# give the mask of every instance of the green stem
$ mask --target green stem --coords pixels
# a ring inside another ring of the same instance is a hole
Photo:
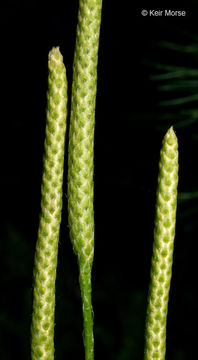
[[[85,267],[80,267],[80,274],[79,279],[81,292],[82,302],[83,315],[84,323],[84,329],[83,334],[84,346],[86,350],[86,359],[93,359],[94,357],[94,352],[93,354],[94,349],[93,344],[94,344],[93,331],[93,314],[91,300],[91,270],[90,266],[83,266]]]
[[[93,198],[93,159],[94,137],[95,115],[95,103],[97,80],[98,49],[101,17],[102,0],[80,0],[79,7],[76,44],[74,57],[72,95],[71,112],[69,139],[68,182],[68,208],[70,235],[74,250],[78,257],[78,261],[80,269],[80,284],[83,302],[85,304],[86,295],[90,299],[85,307],[83,304],[85,356],[86,360],[90,360],[94,359],[93,321],[90,315],[92,311],[91,304],[91,272],[94,250],[94,221]],[[83,277],[84,269],[89,269],[90,274],[89,285],[87,285],[88,277]]]
[[[62,204],[62,194],[64,153],[66,126],[67,104],[67,88],[66,71],[63,63],[63,59],[58,48],[54,48],[50,51],[48,64],[49,68],[47,103],[47,122],[46,126],[45,151],[43,161],[43,172],[41,194],[41,210],[37,244],[36,245],[34,276],[33,307],[31,334],[31,352],[32,360],[50,360],[54,359],[54,323],[55,301],[55,287],[58,247],[59,231],[60,227]]]
[[[175,232],[177,197],[178,173],[178,150],[177,138],[171,126],[163,140],[160,156],[158,182],[155,225],[154,236],[153,253],[151,267],[151,276],[149,290],[146,325],[145,348],[145,360],[164,360],[166,349],[166,322],[168,307],[170,285],[172,273],[173,253]]]

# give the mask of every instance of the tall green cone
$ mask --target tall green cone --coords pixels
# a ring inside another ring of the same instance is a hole
[[[94,250],[94,221],[93,198],[93,160],[94,138],[95,114],[95,103],[97,80],[98,49],[101,17],[102,0],[80,0],[78,17],[77,36],[74,58],[71,112],[69,139],[68,183],[68,208],[70,235],[74,250],[78,257],[78,261],[80,270],[80,283],[83,306],[85,356],[86,360],[92,360],[94,356],[93,321],[92,317],[91,294],[91,272]]]
[[[63,173],[66,126],[67,106],[67,87],[66,70],[63,63],[63,59],[58,47],[50,50],[48,63],[49,69],[47,101],[47,122],[46,126],[45,151],[43,161],[43,170],[41,194],[41,210],[35,258],[34,277],[33,310],[31,332],[31,352],[32,360],[50,360],[54,359],[54,323],[55,301],[55,285],[57,261],[59,233],[61,217],[62,203],[62,195]]]
[[[178,173],[178,147],[177,138],[172,127],[171,127],[166,134],[163,140],[160,156],[158,182],[155,225],[154,236],[153,252],[151,268],[151,275],[148,300],[145,343],[145,360],[164,360],[166,349],[166,323],[170,285],[172,273],[173,253],[175,232],[177,197]]]

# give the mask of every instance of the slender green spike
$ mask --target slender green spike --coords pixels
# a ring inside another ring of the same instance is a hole
[[[34,276],[33,307],[31,334],[31,354],[32,360],[50,360],[54,359],[54,323],[55,301],[55,285],[57,261],[59,232],[60,227],[62,204],[62,193],[63,175],[64,153],[66,126],[67,104],[67,89],[66,70],[63,63],[63,58],[58,48],[53,48],[49,53],[48,63],[49,69],[47,101],[47,122],[46,126],[45,151],[43,161],[43,170],[41,194],[41,210],[37,244],[36,245]]]
[[[177,197],[178,173],[178,147],[177,138],[172,127],[171,127],[166,134],[163,140],[160,156],[157,194],[154,239],[153,251],[151,267],[151,276],[149,289],[145,339],[145,360],[164,360],[166,349],[166,323],[168,304],[170,286],[172,271],[173,253],[175,232]]]
[[[72,95],[70,127],[69,135],[68,186],[68,208],[70,235],[74,250],[78,257],[80,273],[80,284],[83,307],[84,329],[83,334],[86,360],[90,360],[94,359],[94,349],[93,326],[91,298],[91,273],[94,251],[94,221],[93,198],[93,158],[94,138],[95,116],[95,103],[97,79],[98,46],[99,40],[102,0],[80,0],[79,7],[76,44],[74,57]]]

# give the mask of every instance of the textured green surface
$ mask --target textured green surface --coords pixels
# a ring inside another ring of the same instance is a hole
[[[91,297],[91,272],[94,250],[94,222],[93,199],[93,160],[94,138],[95,114],[95,104],[97,76],[98,49],[100,28],[102,0],[80,0],[78,17],[77,36],[74,58],[71,113],[69,137],[68,185],[68,208],[70,235],[74,250],[77,255],[80,269],[80,283],[83,306],[84,328],[84,336],[85,354],[86,360],[90,360],[94,358],[93,347],[93,327]]]
[[[55,285],[58,247],[59,231],[60,227],[62,204],[62,191],[63,175],[64,153],[66,126],[67,98],[67,88],[66,71],[63,63],[63,59],[58,48],[54,48],[50,51],[48,64],[49,68],[47,104],[47,122],[46,127],[45,150],[43,162],[43,172],[41,194],[41,210],[37,244],[36,248],[34,274],[34,288],[33,309],[31,333],[32,337],[31,348],[32,360],[49,360],[54,359],[54,322],[55,300]]]
[[[163,140],[160,156],[157,194],[156,209],[153,252],[151,268],[151,276],[149,292],[146,325],[145,360],[165,359],[166,345],[166,323],[168,304],[170,286],[172,271],[173,254],[175,230],[177,199],[178,171],[178,149],[177,138],[171,126]]]

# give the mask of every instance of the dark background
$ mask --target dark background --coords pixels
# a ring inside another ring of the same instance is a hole
[[[150,264],[152,251],[155,202],[159,155],[162,139],[170,125],[174,125],[179,143],[180,165],[179,195],[174,259],[167,328],[167,360],[193,359],[193,353],[196,342],[195,334],[197,310],[195,294],[196,288],[196,244],[198,232],[198,206],[197,201],[198,181],[197,165],[198,143],[198,126],[196,114],[196,101],[182,102],[177,106],[159,105],[161,101],[197,94],[198,86],[196,81],[181,93],[172,89],[172,79],[162,80],[160,84],[170,85],[170,92],[159,91],[157,77],[166,71],[156,68],[156,64],[162,64],[187,67],[187,79],[191,69],[198,69],[198,3],[191,0],[186,4],[163,5],[134,3],[131,9],[131,1],[115,2],[104,0],[103,5],[99,55],[95,137],[95,254],[93,270],[93,302],[95,329],[95,359],[138,360],[143,358],[144,330]],[[1,79],[1,131],[0,152],[1,156],[0,179],[1,196],[0,269],[0,358],[6,360],[19,358],[30,359],[30,332],[32,297],[32,281],[33,263],[40,207],[40,188],[42,172],[42,160],[45,131],[45,116],[47,81],[47,59],[49,50],[54,46],[59,46],[64,58],[71,94],[72,66],[77,18],[78,0],[52,3],[6,1],[5,6],[1,5],[0,29],[1,39],[0,61]],[[77,262],[68,236],[66,182],[65,177],[64,188],[64,199],[57,271],[55,345],[57,360],[67,358],[76,359],[83,358],[81,302],[79,290]],[[167,17],[143,17],[140,11],[144,9],[159,9],[186,10],[185,18]],[[160,42],[171,42],[181,46],[179,51],[174,44],[173,49]],[[67,155],[66,151],[65,176],[67,171]],[[178,82],[186,80],[178,75]],[[197,80],[197,74],[189,80]]]

